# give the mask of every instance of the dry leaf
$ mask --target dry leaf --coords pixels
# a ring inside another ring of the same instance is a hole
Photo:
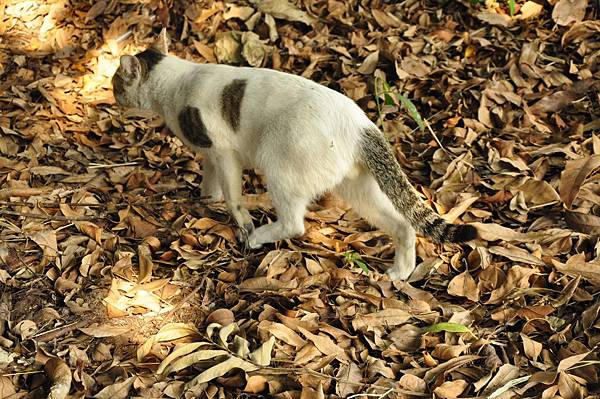
[[[128,378],[123,381],[115,383],[106,387],[99,392],[93,397],[96,399],[125,399],[130,397],[129,393],[136,377],[133,376]]]
[[[461,380],[455,380],[453,381],[447,381],[443,383],[433,391],[435,395],[441,398],[447,398],[449,399],[456,398],[465,390],[468,385],[467,381]]]
[[[454,296],[465,297],[472,301],[477,302],[479,298],[480,293],[476,283],[468,271],[465,271],[459,275],[454,277],[450,282],[448,286],[448,293]]]
[[[271,15],[275,18],[301,22],[307,25],[311,25],[313,22],[313,18],[286,0],[260,0],[258,3],[258,8],[263,12]]]
[[[584,19],[588,1],[586,0],[559,0],[554,6],[552,13],[553,20],[559,25],[566,26],[575,22],[580,22]]]
[[[58,358],[52,358],[45,364],[44,369],[46,373],[52,382],[52,385],[47,399],[62,399],[66,398],[70,390],[72,378],[71,371],[65,362]]]

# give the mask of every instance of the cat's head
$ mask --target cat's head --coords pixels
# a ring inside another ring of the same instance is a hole
[[[149,88],[148,81],[154,67],[167,55],[169,43],[169,39],[164,27],[155,42],[146,50],[133,56],[129,55],[125,55],[120,58],[120,64],[112,79],[113,94],[118,105],[125,108],[134,108],[147,109],[151,108],[151,102],[149,96]]]

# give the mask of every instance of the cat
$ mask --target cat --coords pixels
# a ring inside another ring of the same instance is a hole
[[[259,248],[264,244],[299,236],[304,233],[304,214],[311,200],[324,193],[332,191],[340,195],[367,221],[391,234],[396,249],[394,263],[386,272],[392,280],[406,280],[415,269],[415,229],[438,242],[464,242],[477,237],[477,229],[472,225],[449,224],[423,202],[396,160],[393,150],[382,133],[355,102],[340,93],[305,78],[269,69],[193,63],[167,54],[170,41],[164,28],[154,43],[140,54],[121,56],[119,66],[112,79],[114,97],[119,106],[152,110],[162,115],[168,128],[187,145],[204,155],[202,188],[202,195],[216,201],[224,199],[240,230],[246,232],[246,245],[253,249]],[[250,213],[240,205],[242,172],[243,167],[257,167],[265,174],[268,189],[278,218],[276,222],[254,228]]]

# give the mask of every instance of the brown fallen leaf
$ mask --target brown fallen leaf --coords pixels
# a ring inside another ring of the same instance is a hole
[[[336,386],[336,393],[341,397],[347,397],[360,391],[361,387],[360,383],[362,380],[362,373],[359,367],[353,362],[349,362],[348,364],[344,364],[340,367],[336,376],[338,379]]]
[[[115,383],[106,387],[99,392],[93,397],[96,399],[125,399],[130,397],[130,391],[134,381],[138,377],[132,376],[122,381]]]
[[[587,0],[559,0],[554,6],[552,13],[552,18],[558,25],[565,26],[575,22],[579,22],[583,20],[585,16],[585,12],[588,2]]]
[[[44,366],[44,370],[52,382],[52,386],[48,395],[48,399],[65,399],[68,395],[71,387],[72,377],[71,370],[65,362],[59,358],[53,358],[48,360]]]
[[[326,336],[313,334],[307,330],[301,327],[298,327],[299,331],[310,341],[311,341],[320,352],[327,355],[333,354],[340,362],[347,363],[349,359],[344,350],[340,347],[330,338]]]
[[[505,246],[493,246],[488,248],[488,251],[493,254],[501,256],[517,262],[540,266],[544,266],[545,264],[541,259],[533,255],[526,250],[509,244],[505,244]]]
[[[468,384],[465,380],[455,380],[453,381],[447,381],[443,383],[438,387],[434,389],[433,393],[438,397],[446,399],[451,399],[456,398],[467,388]]]
[[[564,34],[560,43],[564,46],[571,42],[579,42],[600,33],[600,21],[596,20],[587,20],[585,21],[577,22]]]
[[[244,392],[250,392],[248,393],[258,394],[265,391],[267,387],[268,379],[261,375],[250,375],[246,381],[246,385],[243,389]]]
[[[468,271],[466,271],[456,276],[450,281],[447,290],[450,295],[461,297],[465,297],[472,301],[477,302],[479,299],[480,292],[475,281]]]
[[[286,0],[260,0],[258,3],[259,10],[263,12],[271,15],[276,18],[285,20],[302,22],[307,25],[311,25],[315,20],[305,12],[300,10],[294,5]]]
[[[264,320],[259,323],[258,329],[263,329],[267,331],[274,336],[279,339],[286,343],[295,347],[298,349],[305,345],[306,341],[299,336],[298,334],[288,327],[280,323]]]
[[[592,89],[596,84],[590,79],[586,79],[586,80],[575,82],[571,87],[566,90],[559,91],[544,97],[529,108],[532,113],[539,115],[549,112],[558,112],[563,108],[569,105],[574,101],[584,96],[586,92]]]
[[[100,325],[96,324],[88,327],[83,327],[78,329],[87,335],[98,338],[108,337],[112,337],[121,335],[131,331],[131,328],[127,326],[121,327],[113,325],[105,324]]]
[[[497,389],[501,387],[509,381],[513,380],[514,378],[518,377],[519,373],[519,368],[511,364],[503,364],[497,371],[492,379],[491,379],[482,393],[485,395],[489,395]]]
[[[581,253],[580,254],[574,255],[569,258],[565,264],[562,263],[554,259],[551,260],[557,270],[565,274],[576,276],[580,276],[596,285],[600,285],[600,262],[586,262],[585,258],[585,254]]]
[[[581,232],[586,234],[599,235],[600,233],[600,217],[595,215],[578,212],[568,211],[568,209],[565,213],[565,220],[568,226],[575,231]]]
[[[526,334],[520,333],[523,343],[524,351],[527,357],[528,357],[533,361],[537,361],[538,356],[540,355],[543,348],[542,344],[530,338]]]
[[[425,381],[417,376],[410,374],[404,374],[398,382],[401,388],[414,392],[425,393],[427,389],[427,385]]]
[[[384,326],[393,326],[406,323],[411,318],[411,314],[403,310],[390,308],[391,309],[385,309],[377,312],[364,315],[358,315],[352,321],[352,325],[355,330],[361,330],[369,327]]]
[[[233,313],[230,309],[222,308],[221,309],[217,309],[210,313],[207,317],[205,321],[206,324],[218,323],[222,326],[227,326],[235,321],[235,317]]]

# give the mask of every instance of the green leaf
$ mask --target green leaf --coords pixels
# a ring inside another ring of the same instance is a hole
[[[388,93],[384,93],[384,103],[387,105],[394,105],[394,101],[392,96]]]
[[[367,275],[370,271],[368,267],[365,262],[359,259],[358,258],[355,262]]]
[[[507,0],[509,11],[509,13],[511,17],[514,16],[515,12],[515,0]]]
[[[474,335],[471,330],[467,327],[463,325],[456,323],[446,322],[442,322],[427,327],[423,330],[430,332],[436,332],[434,333],[445,331],[449,332],[462,333],[469,333],[472,335]]]
[[[421,131],[424,131],[425,127],[423,120],[413,102],[406,97],[400,94],[397,95],[397,96],[403,106],[409,114],[413,120],[417,123]]]
[[[367,265],[362,259],[359,254],[348,251],[348,252],[343,253],[343,257],[345,258],[347,262],[353,265],[358,265],[367,275],[370,271]]]
[[[388,83],[386,82],[388,81],[382,80],[382,86],[384,90],[384,93],[388,93],[392,90],[391,89]]]

